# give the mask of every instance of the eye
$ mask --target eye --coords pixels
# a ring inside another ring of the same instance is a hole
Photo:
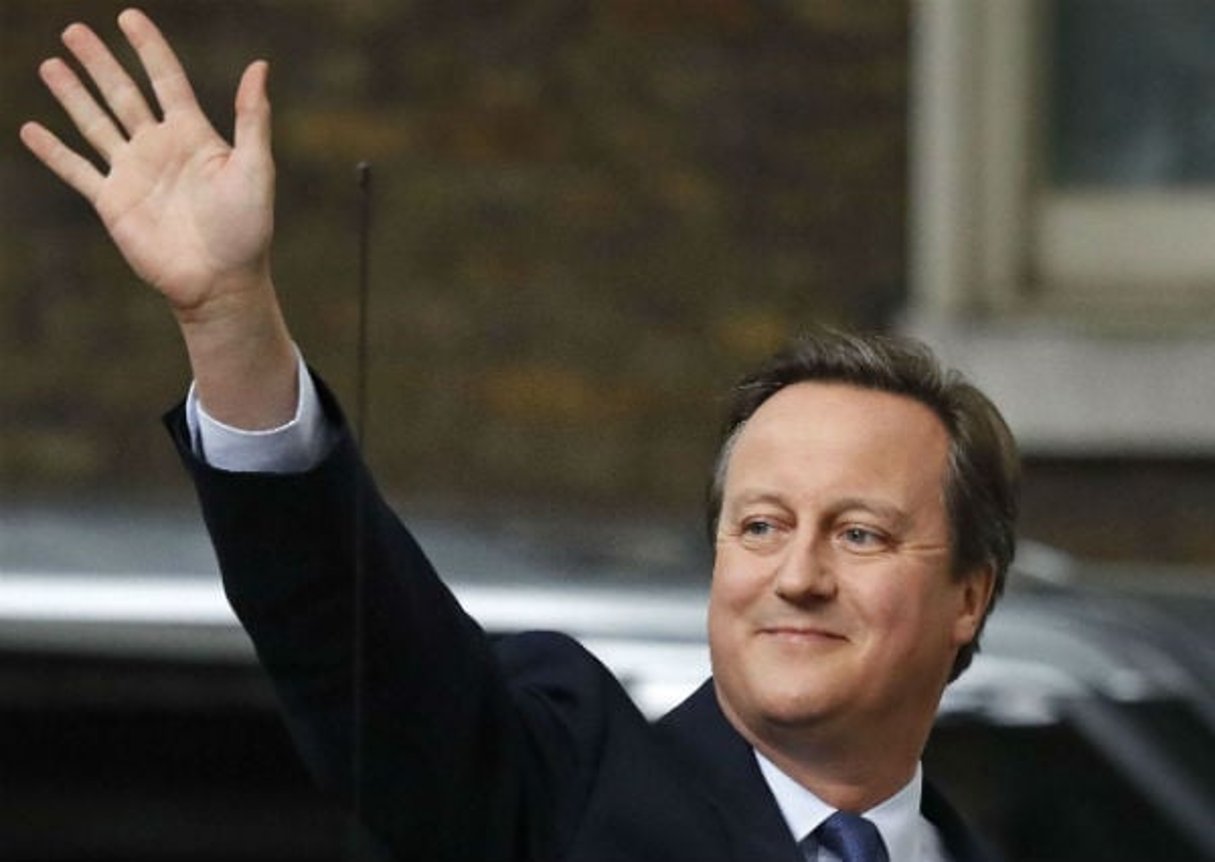
[[[871,552],[880,550],[886,547],[888,543],[886,536],[878,531],[860,525],[849,525],[840,530],[837,536],[838,540],[851,550],[863,552]]]
[[[743,535],[753,537],[760,538],[771,535],[775,532],[775,526],[769,521],[761,519],[752,519],[743,524],[742,529]]]
[[[780,521],[775,518],[764,516],[752,516],[743,520],[738,529],[738,536],[740,544],[755,551],[767,551],[772,550],[779,546],[785,530]]]

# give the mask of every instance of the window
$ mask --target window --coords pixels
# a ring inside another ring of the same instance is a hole
[[[913,110],[918,181],[915,190],[918,220],[915,243],[921,300],[931,306],[992,312],[1033,310],[1138,327],[1183,319],[1195,308],[1215,305],[1215,64],[1208,49],[1215,31],[1215,6],[1195,0],[1147,4],[1130,0],[984,0],[974,3],[943,1],[917,4],[917,65]]]

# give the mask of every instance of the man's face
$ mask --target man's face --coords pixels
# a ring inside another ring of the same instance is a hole
[[[754,743],[814,729],[878,734],[928,728],[958,647],[974,636],[990,594],[991,577],[954,578],[951,574],[950,531],[944,496],[949,440],[945,427],[929,408],[909,398],[840,384],[809,382],[786,387],[766,401],[744,426],[731,453],[725,478],[709,610],[709,635],[715,680],[725,713]]]

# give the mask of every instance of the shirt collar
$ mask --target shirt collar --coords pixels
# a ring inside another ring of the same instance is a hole
[[[886,846],[890,862],[913,862],[921,857],[921,839],[928,824],[920,813],[920,801],[922,789],[922,772],[918,763],[913,777],[901,790],[878,805],[862,814],[873,822],[878,829]],[[813,831],[836,810],[789,777],[759,752],[754,751],[760,769],[795,839],[800,840]]]

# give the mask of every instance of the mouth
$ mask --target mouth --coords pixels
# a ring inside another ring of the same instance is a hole
[[[820,644],[847,641],[844,635],[824,627],[807,625],[773,625],[764,627],[759,630],[760,635],[791,644]]]

